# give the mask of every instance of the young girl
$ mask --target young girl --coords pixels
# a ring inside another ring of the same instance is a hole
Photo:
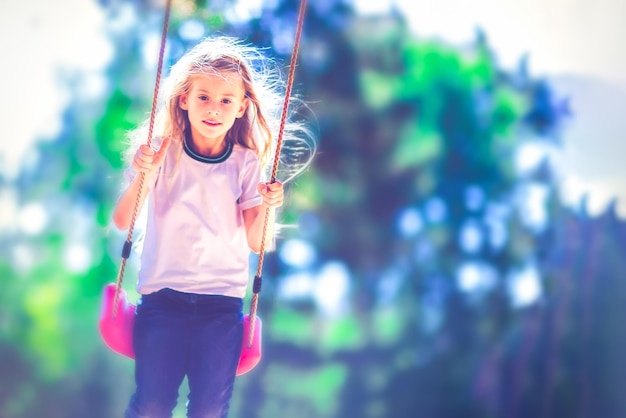
[[[242,344],[242,306],[249,278],[249,251],[260,252],[266,208],[270,209],[268,235],[272,234],[276,208],[282,206],[284,194],[281,182],[263,183],[262,179],[273,147],[272,135],[277,125],[282,98],[274,90],[278,83],[267,70],[268,60],[252,47],[232,38],[206,38],[183,56],[172,68],[169,76],[163,83],[164,108],[158,112],[154,127],[155,149],[142,145],[131,146],[132,163],[129,169],[129,185],[122,194],[114,210],[113,221],[119,229],[128,229],[138,193],[140,203],[148,200],[147,222],[137,286],[141,298],[138,304],[134,330],[135,372],[136,388],[126,411],[126,417],[170,417],[176,405],[179,387],[186,375],[189,387],[187,417],[223,417],[227,415]],[[134,136],[138,142],[146,129],[138,129]],[[143,190],[140,190],[139,171],[144,173]]]

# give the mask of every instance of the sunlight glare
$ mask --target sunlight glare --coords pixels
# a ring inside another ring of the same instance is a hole
[[[39,203],[31,203],[21,208],[19,214],[18,222],[22,231],[28,235],[34,235],[40,233],[45,227],[48,221],[48,215],[43,205]]]
[[[541,298],[542,294],[541,284],[539,274],[535,266],[531,265],[527,265],[522,270],[512,273],[508,279],[508,292],[513,306],[517,308],[523,308],[531,305],[537,302]]]
[[[324,265],[318,275],[314,291],[314,295],[315,301],[322,314],[327,317],[335,318],[340,316],[347,312],[348,308],[348,301],[350,282],[350,274],[346,265],[342,262],[336,261],[332,261]]]
[[[406,208],[399,214],[397,222],[400,233],[403,237],[408,238],[412,237],[416,235],[422,230],[423,226],[423,221],[421,216],[418,210],[414,208]]]
[[[91,254],[86,246],[82,244],[72,244],[65,249],[63,256],[64,263],[67,268],[70,272],[76,273],[80,273],[84,272],[91,266],[92,260]]]
[[[298,239],[289,239],[281,247],[279,253],[281,260],[286,264],[298,268],[305,268],[313,264],[316,259],[316,252],[314,247],[309,242]]]

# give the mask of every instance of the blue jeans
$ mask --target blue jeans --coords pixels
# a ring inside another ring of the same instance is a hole
[[[242,299],[217,295],[202,295],[180,292],[169,289],[163,289],[157,292],[142,296],[137,308],[134,329],[135,371],[136,390],[131,399],[125,414],[125,418],[170,418],[177,403],[178,390],[186,375],[189,387],[187,414],[188,418],[223,418],[227,416],[240,354],[243,336],[242,319]]]

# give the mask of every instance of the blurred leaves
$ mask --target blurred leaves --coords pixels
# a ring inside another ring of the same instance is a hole
[[[514,162],[519,146],[530,140],[556,145],[569,109],[544,80],[532,80],[523,66],[511,72],[500,69],[485,36],[479,32],[474,43],[461,47],[414,36],[398,14],[358,17],[343,1],[310,4],[294,87],[312,111],[308,121],[319,136],[314,164],[289,182],[277,250],[267,254],[260,314],[264,321],[264,359],[256,369],[236,381],[233,413],[243,417],[534,417],[621,417],[626,409],[620,390],[626,383],[626,334],[620,324],[626,291],[619,274],[624,268],[625,225],[610,208],[598,219],[563,208],[555,194],[556,181],[548,163],[520,176]],[[99,98],[80,95],[81,74],[67,84],[73,98],[63,117],[63,130],[54,141],[38,143],[34,159],[14,181],[0,178],[0,186],[17,196],[14,203],[22,209],[31,204],[44,209],[45,217],[6,220],[0,235],[0,369],[0,417],[120,417],[132,390],[132,363],[109,351],[99,339],[97,321],[101,287],[116,278],[123,235],[110,226],[110,214],[122,182],[124,133],[142,121],[150,111],[155,57],[148,46],[159,36],[163,9],[151,2],[102,2],[115,58],[105,72],[108,88]],[[233,19],[232,1],[174,1],[166,60],[170,64],[200,36],[219,32],[239,36],[270,50],[280,63],[288,62],[287,29],[293,27],[297,1],[285,0],[262,5],[260,15],[243,21]],[[280,252],[292,240],[304,241],[312,255],[306,260]],[[534,185],[546,190],[545,200],[526,202],[522,192]],[[133,294],[135,264],[131,263],[124,286]],[[304,153],[286,156],[285,164],[301,163]],[[541,216],[548,221],[542,227],[531,223]],[[183,399],[174,416],[183,416]],[[515,292],[513,283],[527,283]]]

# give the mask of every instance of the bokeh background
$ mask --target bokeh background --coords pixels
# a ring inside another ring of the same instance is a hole
[[[368,1],[310,0],[293,91],[309,104],[308,118],[319,144],[311,166],[289,184],[281,220],[285,225],[274,252],[267,253],[259,309],[264,325],[264,359],[254,370],[237,378],[231,416],[235,418],[536,418],[617,418],[626,416],[626,328],[623,324],[626,311],[626,188],[624,171],[626,104],[625,3],[619,0],[573,1],[506,0]],[[116,278],[124,234],[111,226],[110,215],[122,183],[124,134],[149,115],[163,14],[162,2],[122,0],[35,0],[0,4],[2,55],[0,114],[3,129],[0,144],[0,418],[120,418],[133,388],[133,362],[106,349],[96,327],[102,287]],[[268,50],[287,72],[298,6],[294,0],[174,0],[165,66],[202,37],[217,33],[239,36]],[[135,258],[131,257],[124,284],[133,300]],[[175,417],[184,417],[184,390]]]

